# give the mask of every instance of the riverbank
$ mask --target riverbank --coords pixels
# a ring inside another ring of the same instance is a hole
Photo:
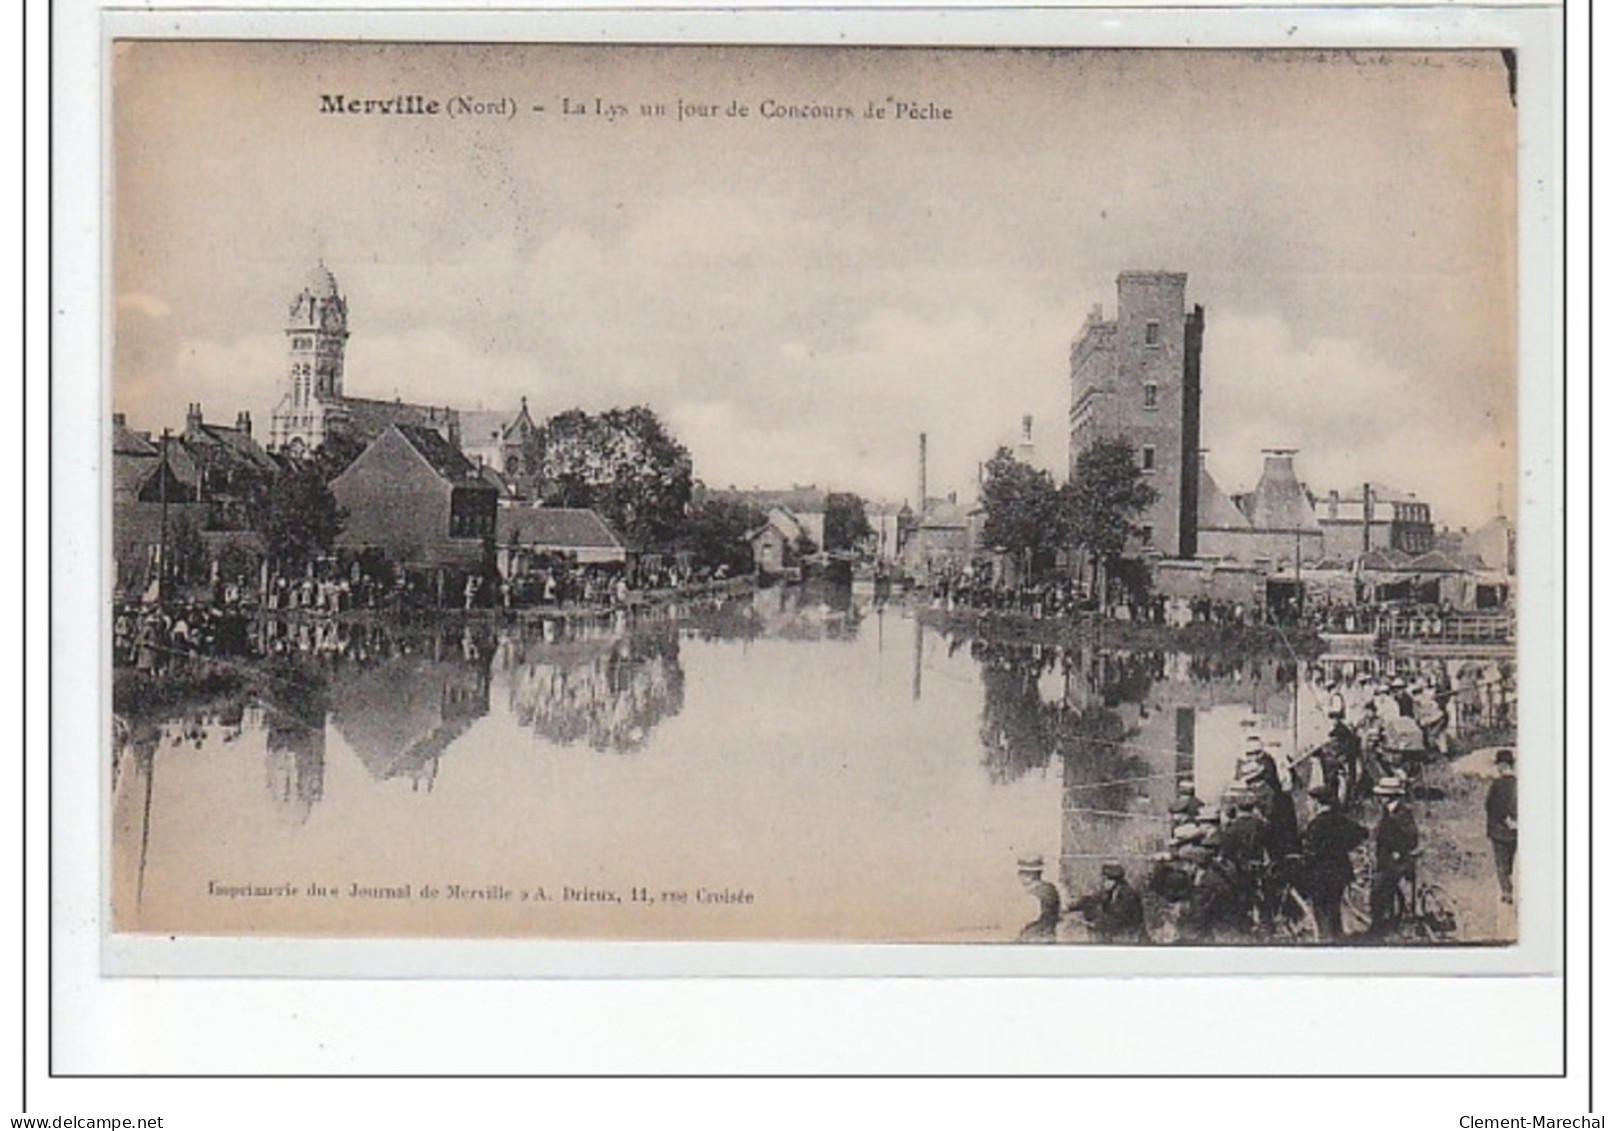
[[[915,616],[927,627],[949,634],[996,643],[1034,643],[1052,645],[1098,644],[1108,648],[1142,651],[1178,651],[1210,656],[1246,657],[1255,656],[1314,659],[1325,651],[1324,641],[1311,629],[1285,629],[1263,625],[1221,625],[1201,622],[1179,627],[1108,619],[1090,613],[1074,618],[1036,618],[1025,614],[964,608],[947,609],[915,603]]]
[[[432,623],[459,623],[518,624],[545,621],[589,621],[658,608],[684,601],[737,596],[756,589],[755,576],[747,575],[716,582],[708,582],[663,589],[629,591],[627,602],[612,601],[604,604],[547,604],[515,608],[497,607],[446,607],[356,608],[334,612],[322,608],[256,609],[249,614],[255,619],[268,619],[295,623],[302,620],[360,623],[381,620],[403,624]]]

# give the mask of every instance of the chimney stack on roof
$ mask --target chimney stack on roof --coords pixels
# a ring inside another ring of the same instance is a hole
[[[236,424],[236,429],[248,437],[252,436],[252,424],[249,411],[242,410],[238,412]]]

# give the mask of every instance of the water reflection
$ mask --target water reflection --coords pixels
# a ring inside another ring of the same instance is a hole
[[[778,919],[736,920],[723,931],[804,937],[1010,939],[1025,918],[1013,874],[1018,855],[1043,855],[1069,895],[1094,889],[1103,859],[1121,857],[1135,881],[1168,835],[1166,810],[1182,780],[1209,801],[1231,781],[1246,717],[1255,717],[1270,750],[1284,756],[1322,739],[1324,681],[1342,682],[1355,715],[1358,675],[1410,664],[1380,657],[1329,658],[1299,667],[1290,657],[1209,657],[1164,650],[1002,643],[937,632],[914,610],[805,586],[698,599],[617,616],[430,623],[362,619],[257,621],[245,637],[236,690],[121,725],[114,768],[114,870],[142,914],[119,922],[191,925],[197,910],[179,897],[220,876],[323,868],[331,861],[383,883],[395,872],[494,869],[497,881],[538,861],[597,868],[589,883],[642,883],[646,868],[665,867],[656,883],[746,884],[771,893]],[[1480,717],[1507,710],[1507,671],[1500,661],[1443,661],[1442,680]],[[576,936],[620,929],[578,913],[531,929]],[[208,909],[231,930],[247,910]]]
[[[1059,879],[1069,892],[1084,891],[1097,886],[1100,862],[1113,857],[1139,864],[1162,848],[1170,831],[1167,810],[1181,780],[1192,782],[1203,796],[1218,796],[1232,776],[1239,735],[1237,720],[1254,714],[1270,744],[1292,751],[1301,738],[1294,732],[1297,664],[1284,658],[1211,657],[1156,650],[1108,649],[1090,644],[1072,647],[974,640],[967,647],[979,670],[983,694],[979,734],[986,774],[994,783],[1010,783],[1034,770],[1045,773],[1056,760],[1061,783]]]
[[[625,753],[642,749],[657,724],[681,711],[684,701],[684,674],[679,662],[679,635],[673,623],[659,623],[629,635],[583,634],[572,640],[559,640],[555,631],[531,640],[514,633],[501,640],[499,666],[509,688],[508,703],[519,724],[556,745],[567,746],[582,742],[595,750]]]

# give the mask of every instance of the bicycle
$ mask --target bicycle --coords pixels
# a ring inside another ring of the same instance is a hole
[[[1301,857],[1293,855],[1272,863],[1264,880],[1264,891],[1272,891],[1270,923],[1273,936],[1276,940],[1298,943],[1314,943],[1322,941],[1322,935],[1312,903],[1304,892],[1304,883]]]
[[[1427,943],[1453,942],[1461,934],[1457,901],[1441,885],[1419,880],[1416,865],[1418,852],[1414,851],[1415,867],[1406,881],[1398,886],[1392,931],[1388,937],[1393,940]],[[1347,934],[1365,935],[1372,931],[1371,897],[1373,884],[1373,852],[1366,844],[1353,851],[1354,878],[1342,902],[1342,921]]]

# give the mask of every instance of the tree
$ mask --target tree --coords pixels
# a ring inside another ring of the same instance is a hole
[[[751,549],[744,539],[746,535],[762,526],[766,518],[762,511],[749,503],[718,497],[708,497],[691,506],[676,540],[676,548],[689,554],[695,565],[714,569],[725,565],[734,576],[751,571]]]
[[[1144,480],[1130,442],[1119,440],[1099,440],[1078,456],[1074,473],[1066,489],[1067,499],[1066,511],[1070,524],[1069,532],[1073,541],[1101,560],[1110,561],[1122,555],[1129,539],[1143,534],[1137,520],[1158,498],[1158,492]]]
[[[323,554],[329,553],[346,520],[346,515],[338,505],[319,467],[313,461],[290,461],[273,481],[264,500],[257,524],[271,562],[280,572],[293,572]]]
[[[366,445],[356,437],[346,432],[330,433],[311,458],[327,482],[334,480],[364,451]]]
[[[855,494],[831,492],[826,496],[824,526],[824,549],[828,551],[852,551],[875,533],[866,514],[864,499]]]
[[[1049,474],[1017,459],[1007,447],[1000,447],[985,467],[981,496],[986,515],[982,533],[983,541],[991,547],[1016,555],[1031,573],[1032,566],[1066,543],[1069,524],[1061,492]]]
[[[691,461],[688,452],[670,433],[651,409],[640,406],[593,415],[574,409],[551,418],[537,430],[528,445],[526,465],[534,469],[546,505],[594,508],[641,549],[669,545],[682,527],[692,490]]]
[[[1087,551],[1096,566],[1114,567],[1125,551],[1129,539],[1143,534],[1137,518],[1158,499],[1158,492],[1144,480],[1130,443],[1120,440],[1099,440],[1078,455],[1072,478],[1062,490],[1069,542]]]
[[[181,584],[196,582],[205,579],[208,566],[208,556],[196,518],[188,513],[181,513],[172,520],[168,539],[169,571],[172,579]]]

